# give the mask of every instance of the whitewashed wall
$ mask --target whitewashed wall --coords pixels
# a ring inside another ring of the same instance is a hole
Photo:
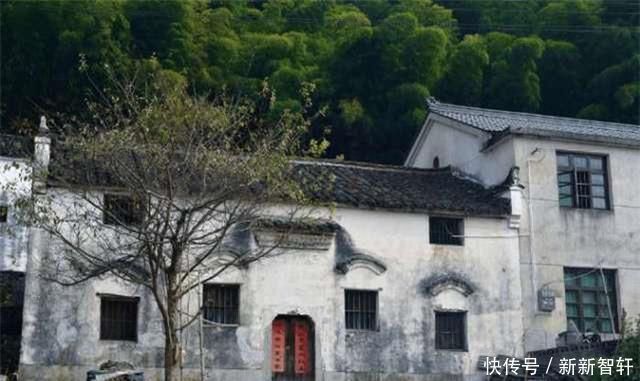
[[[214,281],[241,283],[240,327],[206,327],[204,333],[207,380],[264,380],[270,377],[270,340],[271,322],[278,314],[297,314],[309,316],[315,324],[316,380],[369,380],[373,379],[436,380],[446,376],[452,379],[481,379],[483,374],[475,369],[479,355],[495,353],[521,355],[523,348],[518,240],[515,231],[508,228],[506,219],[465,218],[465,245],[461,247],[430,245],[428,241],[428,216],[417,213],[401,213],[338,208],[331,217],[351,235],[356,246],[383,260],[389,270],[379,275],[367,268],[356,268],[343,275],[335,273],[335,241],[328,250],[294,250],[249,266],[246,270],[236,269],[224,274]],[[158,374],[162,363],[162,334],[159,316],[147,291],[108,280],[94,281],[83,287],[65,288],[51,285],[38,278],[38,258],[56,256],[56,246],[43,233],[35,233],[28,270],[21,367],[26,379],[81,379],[86,371],[107,360],[126,360],[146,369],[148,375]],[[110,293],[140,297],[138,343],[99,341],[99,293]],[[380,330],[373,332],[346,331],[344,324],[344,288],[379,289]],[[468,310],[468,352],[435,351],[434,309]],[[466,277],[474,286],[474,292],[466,297],[451,288],[431,297],[421,289],[421,282],[430,276],[453,272]],[[195,377],[199,362],[196,326],[184,332],[185,352],[185,374]],[[199,306],[199,295],[195,293],[183,303],[183,309],[194,311]]]
[[[0,271],[15,271],[24,272],[26,267],[26,263],[29,241],[29,229],[16,223],[18,218],[15,203],[16,199],[30,195],[31,187],[31,169],[29,160],[0,157],[0,205],[4,205],[8,206],[8,218],[7,223],[0,223]]]
[[[438,157],[441,168],[450,165],[479,180],[487,186],[491,186],[502,183],[508,175],[510,170],[515,164],[513,145],[510,138],[486,151],[482,151],[485,142],[489,139],[490,135],[476,129],[434,114],[430,114],[420,135],[412,152],[409,156],[405,165],[418,168],[432,168],[434,158]]]
[[[520,181],[524,186],[524,214],[521,219],[520,236],[520,254],[523,301],[523,325],[526,337],[526,351],[555,347],[557,334],[567,329],[564,294],[563,267],[603,268],[617,270],[618,317],[622,316],[623,309],[631,319],[640,316],[640,211],[640,150],[600,144],[593,144],[519,136],[504,139],[498,146],[487,152],[481,152],[482,143],[487,137],[469,132],[454,122],[441,117],[432,116],[430,133],[416,141],[415,153],[408,158],[407,165],[431,168],[433,157],[439,156],[441,165],[451,164],[467,171],[488,186],[503,181],[512,165],[520,167]],[[570,151],[604,155],[608,156],[611,204],[613,208],[609,211],[560,208],[558,202],[556,150]],[[537,290],[547,284],[555,293],[555,310],[550,313],[537,311]]]
[[[539,349],[555,345],[555,338],[558,333],[567,329],[564,295],[563,267],[605,268],[617,270],[619,317],[624,309],[630,317],[639,317],[640,310],[640,150],[598,145],[583,144],[521,137],[515,140],[516,163],[521,169],[521,177],[525,190],[525,198],[530,200],[533,213],[530,221],[527,210],[522,220],[522,233],[533,233],[531,246],[527,236],[522,237],[521,248],[521,261],[525,311],[525,329],[527,333],[527,349]],[[559,207],[558,200],[556,157],[557,150],[607,155],[609,170],[611,210],[590,210]],[[556,309],[551,313],[536,312],[536,290],[547,283],[556,294]],[[528,224],[533,221],[532,230]]]

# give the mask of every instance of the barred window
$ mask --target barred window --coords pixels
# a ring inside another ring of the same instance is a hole
[[[607,171],[606,157],[602,156],[557,152],[557,173],[559,197],[559,202],[560,206],[565,207],[588,209],[608,209],[609,205]]]
[[[345,290],[345,308],[346,328],[356,330],[377,330],[378,291],[352,290]]]
[[[104,202],[103,219],[105,224],[114,225],[137,225],[141,223],[143,218],[143,208],[141,204],[130,197],[124,195],[104,194]]]
[[[100,334],[100,340],[112,340],[137,341],[137,320],[138,298],[134,298],[113,296],[101,296]]]
[[[203,312],[206,321],[222,324],[239,325],[239,300],[240,286],[236,284],[204,284],[203,303],[204,308]]]
[[[457,245],[463,245],[463,238],[461,237],[463,234],[463,219],[459,218],[431,217],[429,219],[429,228],[430,244]]]
[[[436,349],[453,350],[466,350],[466,312],[445,312],[435,311],[436,333],[436,339],[435,341]]]
[[[581,332],[588,332],[586,331],[605,333],[617,332],[618,328],[616,292],[615,283],[616,270],[604,270],[585,268],[564,268],[565,286],[565,295],[567,322],[573,321]]]
[[[0,205],[0,223],[6,223],[8,220],[8,206],[4,205]]]

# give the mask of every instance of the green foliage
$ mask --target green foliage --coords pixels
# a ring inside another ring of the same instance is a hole
[[[624,330],[622,333],[622,338],[614,357],[616,360],[620,357],[624,359],[629,358],[633,367],[629,375],[625,372],[621,375],[614,370],[612,375],[596,375],[590,378],[593,381],[640,381],[640,370],[637,365],[640,364],[640,317],[629,321],[625,320],[624,325]]]
[[[583,89],[584,85],[580,82],[580,76],[578,71],[582,58],[577,47],[569,42],[563,41],[547,40],[545,50],[538,64],[538,72],[540,77],[544,79],[541,84],[540,90],[540,94],[542,102],[541,107],[545,111],[556,115],[575,116],[583,96]]]
[[[429,94],[446,101],[462,104],[557,115],[589,117],[629,123],[640,123],[639,103],[640,71],[634,56],[639,54],[640,32],[637,25],[640,12],[636,1],[560,0],[481,1],[469,0],[331,0],[325,1],[303,0],[235,1],[222,0],[154,1],[118,0],[29,2],[10,0],[2,2],[1,121],[3,128],[15,131],[36,126],[37,115],[79,112],[88,88],[110,86],[105,66],[129,74],[152,62],[186,81],[190,93],[212,97],[225,93],[253,96],[267,78],[278,97],[274,110],[302,109],[297,97],[304,83],[315,84],[314,105],[326,108],[326,119],[332,124],[328,156],[344,155],[347,159],[400,162],[425,115],[424,99],[418,100],[418,94]],[[324,135],[324,127],[317,121],[312,128],[317,139]],[[81,56],[86,64],[86,74],[78,71]]]
[[[438,92],[443,99],[453,103],[469,105],[478,105],[482,103],[482,96],[485,73],[487,67],[489,63],[489,56],[485,42],[479,35],[467,35],[462,42],[458,44],[453,53],[449,59],[449,65],[445,76],[440,83]]]
[[[537,73],[537,62],[542,55],[544,48],[543,41],[535,37],[523,37],[515,40],[506,50],[502,58],[492,64],[492,77],[489,85],[487,101],[491,107],[511,110],[538,111],[540,103],[540,79]]]

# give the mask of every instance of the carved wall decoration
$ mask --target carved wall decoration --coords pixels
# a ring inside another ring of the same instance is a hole
[[[457,291],[466,297],[472,294],[476,289],[475,285],[463,276],[456,273],[445,273],[443,274],[437,274],[425,279],[421,283],[421,287],[422,291],[431,296],[435,296],[445,290],[450,289]]]

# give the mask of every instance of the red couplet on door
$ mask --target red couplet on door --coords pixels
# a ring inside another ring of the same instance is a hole
[[[293,320],[294,334],[294,345],[295,367],[295,373],[298,375],[303,375],[310,372],[309,334],[309,326],[307,321]]]
[[[314,380],[313,343],[313,328],[311,320],[303,316],[280,315],[272,322],[272,335],[271,352],[273,380],[282,381],[309,381]]]
[[[285,344],[287,326],[286,321],[281,319],[277,319],[273,321],[272,328],[272,371],[275,373],[280,373],[285,372],[285,358],[286,342]]]

